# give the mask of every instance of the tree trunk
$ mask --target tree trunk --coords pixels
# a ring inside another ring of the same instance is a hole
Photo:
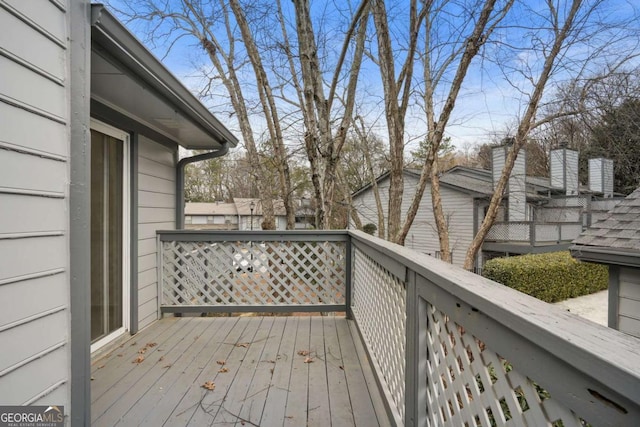
[[[468,270],[473,269],[474,262],[488,232],[492,227],[502,200],[505,188],[520,149],[526,143],[526,138],[532,126],[545,87],[551,75],[556,60],[568,35],[573,27],[573,22],[582,4],[582,0],[573,0],[568,14],[562,28],[556,28],[556,36],[548,55],[545,59],[543,67],[528,104],[525,113],[519,123],[514,143],[507,155],[503,169],[490,203],[488,211],[468,249],[465,257],[464,268]],[[556,15],[552,9],[552,14]]]

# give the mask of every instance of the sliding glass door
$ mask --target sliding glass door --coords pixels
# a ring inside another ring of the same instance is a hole
[[[124,255],[127,244],[125,240],[126,235],[125,218],[126,205],[125,164],[126,134],[119,135],[119,132],[110,132],[110,128],[92,124],[91,137],[91,342],[95,343],[111,334],[124,330],[128,313],[125,274],[126,269]]]

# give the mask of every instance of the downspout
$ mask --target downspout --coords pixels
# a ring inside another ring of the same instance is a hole
[[[185,206],[184,189],[184,172],[186,165],[193,163],[220,157],[226,155],[229,149],[229,145],[228,140],[222,143],[220,148],[214,151],[183,158],[178,161],[176,171],[176,208],[175,225],[177,230],[184,229],[184,210]]]

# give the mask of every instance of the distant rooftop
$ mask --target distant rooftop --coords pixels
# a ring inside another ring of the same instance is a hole
[[[605,218],[595,223],[581,234],[573,243],[576,245],[616,249],[640,252],[640,187],[620,202],[609,212]]]

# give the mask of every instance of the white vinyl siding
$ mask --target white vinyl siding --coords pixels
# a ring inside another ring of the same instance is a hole
[[[157,319],[158,296],[157,291],[157,253],[156,230],[175,229],[175,151],[140,135],[138,151],[138,299],[138,327],[143,328]]]
[[[443,206],[445,217],[449,223],[450,247],[453,254],[453,264],[461,267],[464,263],[464,257],[473,237],[473,201],[472,197],[462,192],[456,191],[442,185],[441,192]],[[420,207],[405,240],[405,246],[418,251],[435,257],[440,250],[431,201],[430,185],[427,185]],[[377,213],[373,191],[368,190],[354,198],[354,205],[361,218],[362,224],[373,223],[378,227]],[[405,218],[418,181],[417,177],[405,173],[404,180],[404,193],[401,217]],[[388,208],[388,197],[389,179],[385,179],[378,184],[383,207],[385,214],[385,227]]]
[[[0,401],[4,405],[23,405],[27,404],[62,405],[69,409],[70,348],[69,343],[70,318],[69,311],[69,245],[68,198],[69,164],[67,76],[67,18],[65,12],[50,1],[3,0],[0,6],[0,22],[4,36],[0,42],[0,167],[0,294]]]
[[[620,268],[619,277],[618,323],[618,330],[640,338],[640,269],[626,268]]]

